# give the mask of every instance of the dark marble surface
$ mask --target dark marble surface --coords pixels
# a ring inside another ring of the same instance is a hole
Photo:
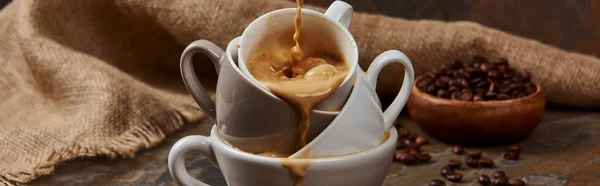
[[[478,185],[473,181],[479,173],[489,174],[496,170],[505,170],[509,176],[515,178],[522,178],[530,185],[560,186],[565,185],[593,185],[600,182],[600,112],[572,111],[551,110],[546,112],[542,122],[530,137],[522,142],[523,150],[519,161],[509,161],[501,159],[505,146],[476,148],[482,150],[485,156],[494,160],[497,166],[493,169],[480,168],[476,169],[462,169],[458,171],[464,174],[464,181],[457,185]],[[205,135],[209,132],[211,125],[207,120],[187,125],[175,134],[169,137],[156,148],[140,152],[135,159],[121,159],[111,160],[105,157],[69,161],[58,166],[55,173],[32,182],[30,185],[176,185],[170,176],[167,166],[167,155],[172,145],[183,136],[198,134]],[[431,152],[433,157],[431,162],[414,166],[405,166],[394,162],[390,168],[384,186],[403,185],[409,186],[424,185],[433,179],[443,179],[439,175],[440,168],[450,159],[464,159],[463,155],[455,155],[450,152],[450,145],[432,139],[431,144],[423,147],[424,151]],[[192,174],[214,186],[225,185],[223,177],[218,169],[214,167],[205,159],[198,155],[190,155],[187,161],[187,166]],[[406,115],[399,117],[401,124],[416,133],[423,134],[416,124],[410,120]]]

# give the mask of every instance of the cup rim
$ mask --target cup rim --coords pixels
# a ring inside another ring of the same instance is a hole
[[[296,159],[288,158],[276,158],[261,156],[245,152],[235,149],[224,142],[219,136],[217,131],[218,127],[215,125],[213,125],[210,135],[211,145],[215,145],[223,149],[227,153],[234,156],[247,161],[269,163],[275,163],[280,164],[282,160],[290,161],[295,162],[309,162],[312,164],[317,164],[331,162],[348,161],[371,157],[375,156],[379,153],[386,150],[388,147],[393,146],[395,150],[397,139],[397,132],[395,128],[390,126],[388,139],[376,147],[359,152],[345,155],[329,157],[319,158],[300,158]]]
[[[315,16],[320,18],[331,24],[343,33],[346,38],[350,44],[353,48],[353,56],[355,59],[351,64],[347,59],[346,62],[350,67],[348,74],[344,80],[338,87],[341,87],[354,78],[351,75],[357,70],[359,57],[358,54],[358,47],[354,38],[350,32],[340,23],[335,21],[328,17],[323,13],[310,9],[302,8],[301,10],[302,16]],[[272,16],[276,16],[280,14],[296,13],[296,8],[284,8],[275,10],[262,15],[257,18],[250,23],[243,32],[238,43],[242,46],[238,50],[238,65],[241,64],[245,67],[245,59],[239,61],[239,56],[244,53],[243,46],[243,38],[248,37],[248,29],[254,25],[258,24],[258,22],[263,21],[268,18]],[[251,75],[249,77],[252,83],[265,90],[269,89],[260,83]],[[267,91],[269,95],[273,93]]]
[[[225,57],[226,56],[228,61],[227,61],[238,74],[244,74],[238,66],[236,65],[232,55],[231,52],[237,48],[237,45],[241,39],[241,35],[231,40],[227,46],[225,53]],[[244,81],[248,82],[253,86],[255,87],[268,96],[276,100],[281,101],[285,101],[279,97],[275,95],[266,89],[262,88],[257,83],[247,79],[248,78],[244,78],[243,77]],[[313,108],[311,111],[312,112],[318,113],[324,115],[336,115],[340,113],[340,111],[332,111],[318,110]]]

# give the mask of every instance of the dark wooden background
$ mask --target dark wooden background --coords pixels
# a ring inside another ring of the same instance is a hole
[[[381,14],[408,19],[430,19],[450,21],[469,20],[516,35],[537,40],[569,51],[573,51],[595,56],[600,53],[600,1],[596,0],[344,0],[354,7],[355,11]],[[305,0],[305,3],[326,7],[330,5],[334,0]]]
[[[567,50],[595,56],[600,53],[600,0],[595,0],[344,0],[353,5],[355,11],[381,14],[408,19],[430,19],[450,21],[469,20],[516,35],[533,39]],[[305,0],[305,3],[326,7],[330,5],[334,0]],[[0,0],[0,8],[6,4],[11,0]]]

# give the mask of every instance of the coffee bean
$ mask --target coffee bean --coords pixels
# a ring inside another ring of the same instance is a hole
[[[478,159],[480,159],[482,155],[482,152],[479,150],[470,150],[472,151],[468,151],[467,154],[470,157],[477,160]]]
[[[489,86],[489,82],[485,81],[481,81],[483,82],[479,82],[476,86],[476,88],[487,88]]]
[[[408,149],[407,148],[406,153],[416,155],[420,154],[420,150],[416,149]]]
[[[418,158],[420,162],[426,162],[430,161],[432,157],[431,156],[429,153],[423,153],[419,154],[417,158]]]
[[[483,88],[476,88],[475,90],[476,94],[474,95],[478,95],[482,96],[486,94],[485,93],[487,92],[487,89]]]
[[[459,89],[459,87],[457,86],[450,86],[448,89],[448,91],[452,92],[453,91],[458,91]]]
[[[401,151],[397,150],[395,153],[394,160],[395,160],[399,161],[402,157],[403,155],[404,157],[404,153]]]
[[[444,182],[440,180],[435,179],[433,180],[429,183],[429,186],[444,186],[446,185],[445,182]]]
[[[480,166],[488,168],[490,168],[494,166],[494,161],[488,158],[482,158],[477,160]]]
[[[489,185],[491,181],[489,177],[485,175],[480,175],[477,180],[478,180],[478,184],[479,183],[482,185]]]
[[[513,90],[522,88],[523,86],[523,84],[521,83],[511,83],[509,86],[509,88],[513,89]]]
[[[509,160],[518,160],[519,158],[519,154],[517,152],[509,151],[510,152],[506,152],[503,156],[504,159]]]
[[[465,160],[465,164],[470,167],[473,168],[479,167],[478,166],[478,162],[477,160],[470,157],[466,157]]]
[[[398,134],[398,138],[401,139],[408,137],[410,134],[410,132],[405,128],[398,128],[397,132]]]
[[[479,77],[477,78],[475,78],[470,81],[470,82],[472,85],[476,85],[481,82],[483,82],[483,78]]]
[[[461,167],[462,163],[460,160],[448,160],[447,166],[453,169],[457,169]]]
[[[451,94],[451,99],[454,100],[459,100],[459,95],[461,94],[457,91],[453,91]]]
[[[415,141],[417,143],[420,145],[428,144],[429,143],[427,138],[422,136],[420,136],[416,138]]]
[[[495,98],[499,95],[497,93],[493,92],[488,92],[485,94],[485,98],[489,100],[490,100],[497,99]]]
[[[489,70],[489,65],[484,63],[479,66],[481,67],[479,67],[482,72],[485,73],[489,72],[490,68]]]
[[[414,165],[418,163],[419,161],[419,160],[416,155],[412,154],[404,154],[404,155],[400,157],[400,161],[405,165]]]
[[[492,179],[491,184],[494,186],[505,186],[507,184],[508,180],[506,177],[499,177],[501,178],[496,178]]]
[[[470,92],[468,91],[464,91],[466,92],[462,92],[460,98],[461,100],[465,101],[469,101],[473,99],[473,94]]]
[[[510,98],[510,96],[506,94],[502,93],[498,95],[497,98],[499,100],[505,100]]]
[[[428,86],[425,91],[430,94],[432,94],[436,92],[437,90],[436,86],[433,84],[432,84]]]
[[[439,97],[448,98],[450,97],[450,93],[446,90],[440,89],[437,91],[437,96]]]
[[[513,152],[520,153],[521,151],[521,146],[517,144],[514,144],[512,145],[507,148],[507,151],[511,151]]]
[[[484,99],[484,97],[480,95],[477,95],[473,97],[473,101],[483,101]]]
[[[441,176],[446,177],[447,175],[451,175],[455,173],[454,169],[453,169],[448,166],[444,166],[443,168],[442,166],[441,173],[440,171]]]
[[[414,140],[409,139],[405,139],[404,142],[405,146],[409,148],[415,149],[419,149],[421,145],[419,144]]]
[[[400,141],[398,142],[397,143],[397,147],[395,148],[400,149],[401,149],[405,148],[405,144],[401,141]]]
[[[434,73],[432,72],[427,72],[425,75],[425,77],[428,77],[430,79],[434,79],[438,76]]]
[[[492,70],[488,72],[487,76],[491,79],[496,80],[500,78],[500,72],[499,72],[495,70]]]
[[[452,152],[455,154],[462,154],[464,152],[464,148],[463,147],[458,145],[454,145],[452,148]]]
[[[448,86],[448,82],[441,79],[437,79],[437,81],[435,83],[436,86],[440,88],[444,88]]]
[[[504,171],[495,171],[493,174],[493,178],[507,177],[506,176],[506,175]]]
[[[450,174],[446,176],[446,180],[447,179],[452,182],[458,182],[462,180],[463,175],[461,173],[455,172],[454,174]]]
[[[426,89],[429,85],[431,83],[427,80],[420,80],[417,84],[417,86],[418,88],[424,90],[422,89]]]
[[[525,182],[521,180],[517,179],[511,179],[508,183],[509,186],[524,186],[525,184]]]
[[[469,87],[469,85],[467,81],[468,80],[463,79],[459,79],[458,82],[460,87],[467,88]]]

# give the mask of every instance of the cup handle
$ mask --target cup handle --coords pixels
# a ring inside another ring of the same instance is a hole
[[[390,128],[395,120],[398,116],[406,103],[411,91],[414,80],[414,70],[411,62],[407,56],[403,53],[399,51],[395,50],[389,50],[376,57],[367,70],[368,74],[367,76],[368,80],[375,90],[377,83],[377,79],[383,67],[391,63],[400,63],[404,66],[405,70],[404,78],[402,86],[399,92],[396,97],[388,108],[383,113],[385,125],[383,126],[386,128]]]
[[[209,185],[197,179],[190,175],[185,166],[185,160],[186,156],[193,152],[200,152],[204,156],[216,167],[218,167],[217,161],[211,146],[211,141],[209,137],[198,135],[191,135],[193,136],[188,136],[181,139],[174,144],[169,153],[168,160],[168,167],[171,175],[176,182],[180,185],[190,185],[209,186]]]
[[[216,121],[215,101],[210,97],[200,82],[194,70],[192,62],[192,57],[198,53],[202,53],[208,56],[211,60],[218,75],[220,68],[220,63],[219,61],[224,52],[222,49],[215,44],[209,41],[205,40],[198,40],[189,44],[185,49],[181,57],[180,62],[180,69],[183,81],[187,89],[190,93],[194,99],[199,105],[204,112],[212,121]]]
[[[325,16],[330,18],[337,22],[338,22],[347,29],[348,28],[350,24],[352,19],[353,7],[349,4],[345,2],[341,1],[334,1],[325,12]]]

